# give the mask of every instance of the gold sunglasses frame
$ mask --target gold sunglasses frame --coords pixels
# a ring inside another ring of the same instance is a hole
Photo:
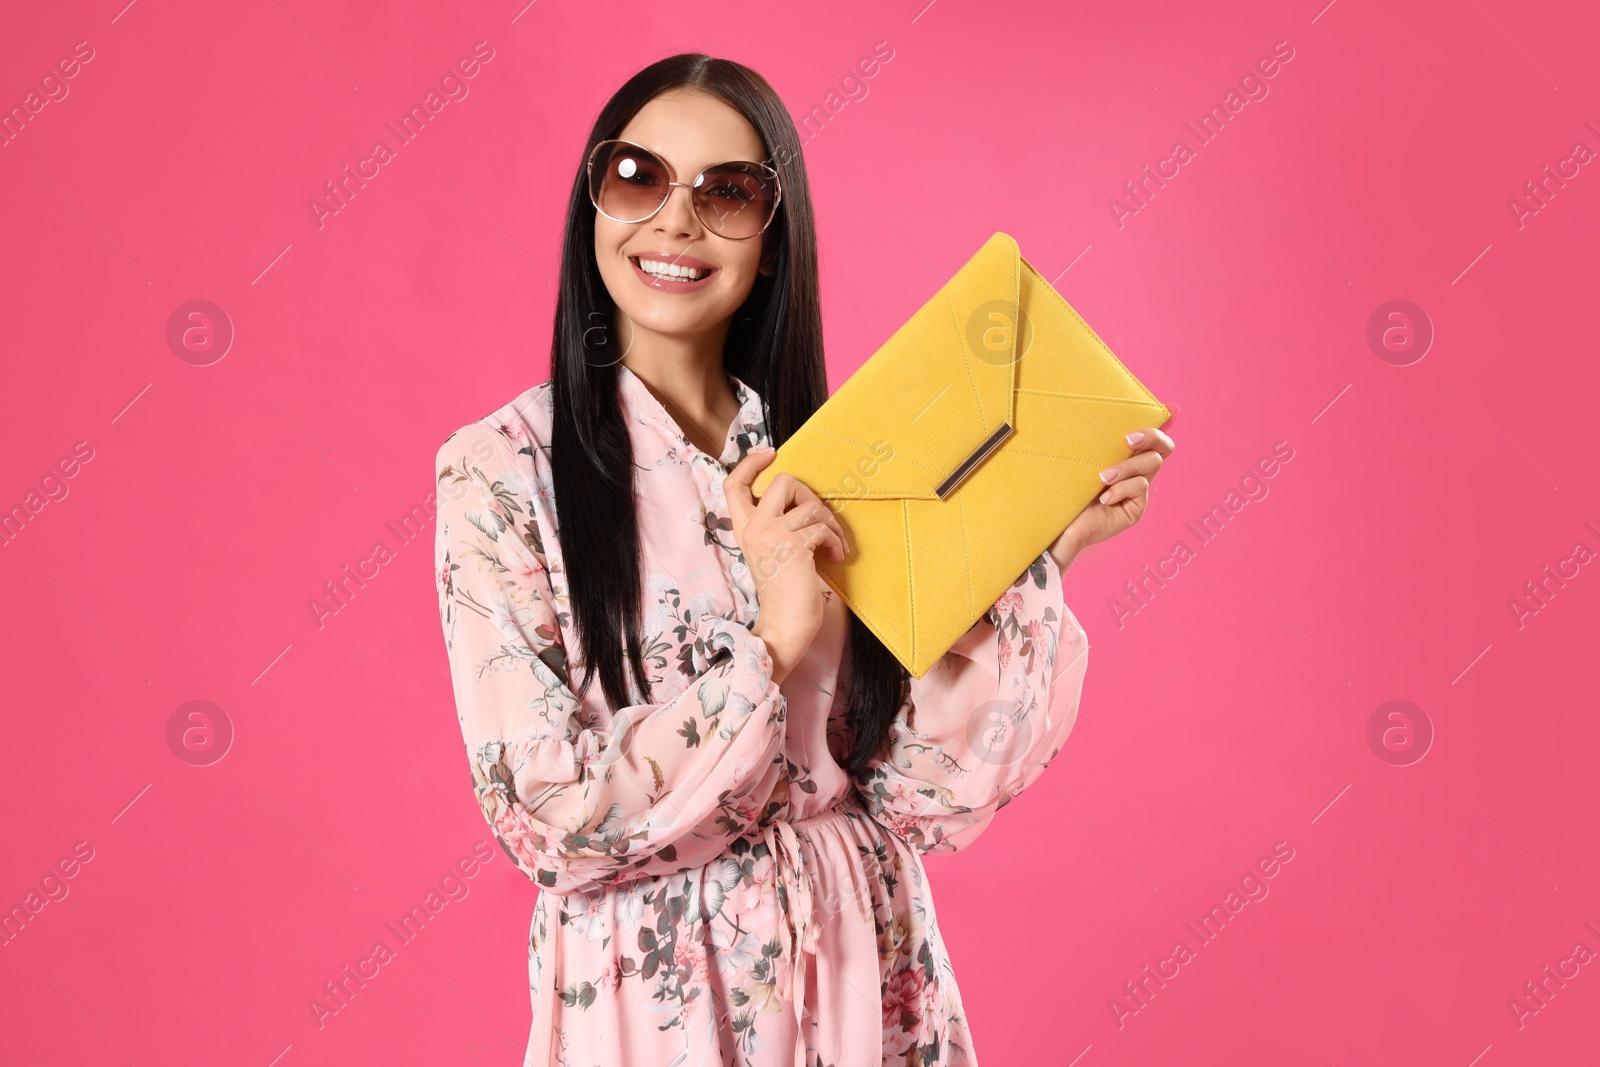
[[[633,224],[647,221],[660,212],[670,199],[672,186],[682,186],[689,190],[690,207],[696,218],[708,231],[729,240],[747,240],[759,236],[769,228],[776,217],[783,191],[780,177],[776,169],[765,163],[747,160],[729,160],[703,168],[691,183],[677,182],[675,168],[658,153],[642,145],[618,137],[599,141],[591,151],[585,165],[586,185],[591,201],[597,212],[609,219],[624,224]],[[759,167],[770,175],[776,192],[770,215],[759,231],[743,237],[731,237],[716,229],[701,216],[693,194],[708,170],[735,164]],[[661,162],[668,174],[667,193],[650,213],[638,219],[630,220],[616,218],[601,208],[595,190],[593,174],[594,163],[601,149],[609,145],[624,145],[640,151]]]

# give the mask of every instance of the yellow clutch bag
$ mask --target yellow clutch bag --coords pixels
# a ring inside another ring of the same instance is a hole
[[[752,483],[759,496],[777,473],[787,472],[811,489],[835,512],[853,552],[842,563],[819,553],[818,573],[917,679],[948,651],[1103,489],[1098,472],[1132,454],[1124,436],[1138,428],[1163,425],[1171,415],[1023,257],[1012,236],[998,232],[786,441]]]

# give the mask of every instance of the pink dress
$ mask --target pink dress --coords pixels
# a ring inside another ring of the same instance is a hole
[[[855,781],[836,762],[848,751],[848,615],[830,589],[826,620],[803,662],[776,686],[766,643],[750,631],[760,609],[721,494],[725,474],[755,445],[770,444],[757,392],[729,374],[741,408],[716,459],[695,448],[634,372],[618,364],[618,385],[634,449],[645,582],[643,635],[653,702],[647,704],[630,673],[634,705],[609,709],[596,680],[581,702],[568,685],[579,673],[549,462],[552,398],[548,381],[452,435],[438,451],[436,578],[457,708],[479,805],[508,856],[537,887],[528,952],[533,1018],[525,1065],[575,1067],[864,1067],[977,1063],[921,856],[968,845],[1006,803],[1041,775],[1074,726],[1088,640],[1063,600],[1060,570],[1046,551],[913,689],[891,731],[892,748]]]

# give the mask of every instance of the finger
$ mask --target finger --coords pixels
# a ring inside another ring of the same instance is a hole
[[[1100,473],[1101,481],[1107,484],[1113,484],[1128,477],[1139,476],[1153,476],[1160,470],[1164,457],[1158,452],[1150,451],[1137,453]]]
[[[821,522],[831,526],[842,544],[851,544],[845,534],[845,530],[827,504],[803,482],[796,482],[795,487],[795,510],[789,514],[794,516],[796,511],[806,522]],[[790,522],[790,530],[797,530],[798,526]]]
[[[824,513],[827,509],[817,502],[800,500],[783,516],[782,523],[786,529],[798,531],[810,525],[825,522]]]
[[[845,542],[841,535],[825,522],[817,522],[803,527],[796,531],[796,536],[805,547],[813,551],[825,547],[831,551],[837,559],[842,560],[846,554]]]
[[[775,451],[751,451],[728,472],[723,483],[725,498],[729,501],[730,511],[754,506],[751,484],[756,474],[770,463],[775,456]]]
[[[1144,476],[1133,476],[1117,482],[1108,487],[1097,499],[1100,504],[1114,505],[1132,499],[1147,495],[1151,483]]]
[[[749,490],[756,474],[770,463],[776,456],[775,450],[764,448],[752,450],[729,471],[725,478],[725,484],[730,483]]]
[[[1154,450],[1163,456],[1169,456],[1175,448],[1175,443],[1169,435],[1159,428],[1150,427],[1142,430],[1135,431],[1127,435],[1126,440],[1135,453]]]
[[[787,511],[795,502],[798,489],[804,485],[787,472],[780,472],[772,478],[763,494],[756,503],[758,509],[769,515],[780,515]]]

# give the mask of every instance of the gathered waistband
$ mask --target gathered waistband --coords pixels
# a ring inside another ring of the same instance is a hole
[[[854,797],[853,793],[846,793],[833,799],[827,808],[814,814],[793,820],[787,820],[791,826],[798,828],[816,824],[844,816],[851,811],[864,811],[863,807]]]

